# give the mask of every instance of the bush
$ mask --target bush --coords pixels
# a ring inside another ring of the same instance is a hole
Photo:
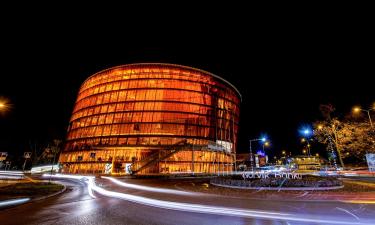
[[[240,175],[233,175],[235,176],[218,177],[211,179],[211,183],[226,185],[232,186],[247,187],[332,187],[339,186],[343,185],[342,181],[338,180],[337,178],[329,177],[321,177],[308,175],[303,177],[302,179],[293,179],[279,178],[257,179],[250,179],[244,180]]]

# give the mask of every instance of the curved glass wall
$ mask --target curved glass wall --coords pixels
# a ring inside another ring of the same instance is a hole
[[[65,149],[59,160],[64,166],[66,172],[77,172],[100,173],[106,172],[104,164],[114,173],[126,172],[126,166],[131,165],[132,169],[142,167],[139,173],[173,172],[173,168],[178,168],[176,172],[212,172],[215,160],[227,165],[224,170],[231,170],[229,164],[233,164],[233,157],[236,151],[237,134],[238,130],[240,95],[233,85],[219,77],[204,71],[184,66],[165,64],[132,64],[111,68],[97,73],[87,79],[80,88],[69,126]],[[146,160],[156,152],[171,148],[176,145],[183,145],[184,147],[164,159],[164,168],[159,160],[146,168],[140,165],[142,160]],[[193,147],[196,147],[195,151],[205,153],[200,158],[195,160],[191,153]],[[119,161],[122,165],[116,170],[115,161]],[[194,160],[198,163],[194,168],[190,161]],[[167,160],[171,165],[167,166]],[[221,154],[223,159],[219,158]]]

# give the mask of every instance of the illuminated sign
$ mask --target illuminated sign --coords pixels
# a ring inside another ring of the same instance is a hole
[[[24,152],[24,158],[27,158],[25,159],[31,158],[31,152]]]
[[[241,176],[245,179],[262,179],[277,178],[296,179],[302,179],[302,174],[293,172],[270,172],[263,171],[259,172],[244,172]]]
[[[125,172],[126,174],[130,174],[131,172],[131,165],[133,164],[129,163],[126,163],[125,166]]]
[[[375,171],[375,154],[371,153],[367,154],[366,153],[366,158],[369,170],[370,171]]]
[[[233,145],[231,142],[224,141],[220,140],[216,140],[216,144],[223,147],[225,151],[230,152],[231,152]]]

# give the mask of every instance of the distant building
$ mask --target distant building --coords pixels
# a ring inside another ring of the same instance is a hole
[[[295,156],[291,158],[291,165],[294,165],[294,168],[300,170],[320,170],[321,166],[321,161],[320,157],[314,156],[310,156],[302,155],[300,156]]]
[[[237,170],[247,170],[251,169],[252,164],[254,168],[258,168],[264,166],[268,163],[268,159],[267,155],[265,155],[253,154],[253,164],[251,161],[250,157],[250,153],[241,153],[236,155],[236,160]]]
[[[103,173],[122,174],[129,173],[146,174],[169,173],[190,173],[194,172],[211,173],[218,171],[233,171],[236,150],[239,118],[240,93],[232,84],[218,76],[202,70],[178,65],[145,63],[118,66],[101,71],[88,78],[82,85],[79,91],[70,122],[65,147],[59,159],[63,172],[70,173]]]

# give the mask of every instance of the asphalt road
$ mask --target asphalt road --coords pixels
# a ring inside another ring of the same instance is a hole
[[[90,197],[86,182],[72,179],[61,179],[60,182],[67,186],[67,191],[60,195],[43,200],[26,204],[0,211],[0,225],[21,224],[81,224],[88,225],[111,224],[159,224],[163,225],[176,224],[180,225],[187,224],[212,224],[216,225],[227,224],[233,225],[242,224],[273,224],[358,224],[375,224],[375,204],[355,204],[339,202],[285,201],[275,201],[259,200],[253,201],[245,199],[212,195],[187,195],[164,193],[134,188],[123,187],[101,178],[96,181],[99,187],[118,193],[126,193],[132,196],[141,196],[146,198],[165,201],[166,205],[152,206],[123,199],[105,196],[94,191],[95,198]],[[176,210],[166,204],[170,202],[180,202],[189,204],[184,208]],[[235,213],[237,209],[245,209],[247,213],[240,215]],[[201,207],[201,211],[191,212],[195,206]],[[143,186],[142,182],[129,180],[129,182],[136,182]],[[277,219],[271,216],[276,215]]]

